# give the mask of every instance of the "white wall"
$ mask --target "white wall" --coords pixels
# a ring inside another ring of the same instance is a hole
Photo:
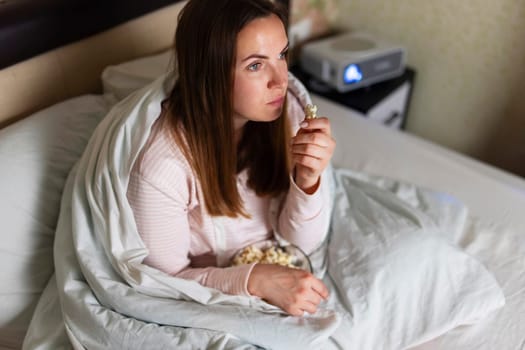
[[[417,70],[416,82],[410,111],[407,122],[407,131],[516,173],[525,176],[525,0],[479,0],[461,1],[449,0],[431,1],[409,0],[336,0],[339,10],[334,26],[344,29],[364,29],[406,46],[408,50],[408,64]]]

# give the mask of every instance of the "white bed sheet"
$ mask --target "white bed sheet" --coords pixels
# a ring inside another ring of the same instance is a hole
[[[334,165],[372,174],[386,176],[449,193],[463,202],[469,209],[469,224],[467,229],[451,239],[460,245],[469,253],[479,258],[494,275],[502,287],[506,298],[506,306],[475,325],[458,328],[434,340],[411,350],[425,350],[444,349],[465,350],[469,349],[486,350],[500,349],[511,350],[525,349],[525,180],[407,133],[393,130],[362,117],[337,104],[314,94],[313,101],[319,106],[319,114],[328,116],[332,122],[332,131],[337,142]]]
[[[338,142],[333,162],[337,166],[344,166],[364,172],[391,176],[452,194],[464,201],[475,214],[501,223],[506,223],[525,230],[525,180],[516,176],[457,153],[407,133],[393,130],[372,122],[352,111],[313,93],[312,98],[319,107],[319,113],[330,118],[334,127],[332,131]]]

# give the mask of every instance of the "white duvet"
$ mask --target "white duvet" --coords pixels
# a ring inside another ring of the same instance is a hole
[[[68,347],[98,349],[186,348],[191,349],[244,349],[258,347],[277,349],[402,349],[425,342],[460,325],[474,323],[503,305],[504,299],[498,284],[482,264],[449,242],[449,232],[465,230],[467,209],[451,196],[378,177],[374,178],[342,169],[334,170],[334,209],[326,252],[328,269],[324,279],[331,289],[330,298],[316,314],[292,318],[258,298],[227,295],[194,282],[168,276],[141,263],[147,253],[134,224],[133,215],[126,199],[127,179],[135,158],[147,138],[151,125],[159,114],[160,102],[165,96],[170,79],[162,78],[119,103],[99,125],[80,160],[70,175],[64,191],[54,247],[55,277],[51,279],[39,303],[24,345],[26,349]],[[304,92],[303,87],[291,76],[292,87]]]

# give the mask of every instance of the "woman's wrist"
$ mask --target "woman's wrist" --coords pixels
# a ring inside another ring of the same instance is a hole
[[[320,183],[320,177],[316,177],[318,178],[313,180],[311,179],[294,178],[295,183],[299,189],[300,189],[307,194],[311,195],[312,194],[316,192],[319,187]]]
[[[261,264],[255,263],[251,270],[248,278],[247,289],[248,293],[253,296],[262,297],[259,293],[259,282],[258,284],[259,278],[258,274],[259,272]]]

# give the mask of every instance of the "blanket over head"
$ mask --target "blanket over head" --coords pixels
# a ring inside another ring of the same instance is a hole
[[[393,346],[425,340],[429,333],[421,331],[416,335],[393,323],[393,317],[378,308],[379,303],[366,292],[377,287],[377,276],[381,275],[383,279],[398,278],[398,273],[385,277],[381,274],[389,264],[385,251],[393,247],[399,248],[403,243],[420,241],[422,237],[437,237],[439,229],[462,230],[467,212],[460,202],[411,186],[407,191],[349,171],[335,171],[335,205],[328,254],[328,273],[324,281],[333,288],[329,299],[316,314],[297,317],[287,316],[279,309],[255,297],[227,295],[193,281],[176,278],[143,264],[147,251],[138,233],[126,195],[128,179],[133,163],[147,139],[152,125],[160,114],[161,103],[174,80],[166,75],[116,105],[95,131],[82,157],[71,172],[64,190],[54,249],[56,271],[37,308],[25,346],[31,348],[40,341],[50,348],[57,348],[69,342],[76,348],[107,349],[185,348],[190,349],[244,349],[258,347],[277,349],[357,348],[362,349],[389,348],[367,339],[376,335],[366,333],[367,326],[384,331],[389,327],[400,328],[399,335],[382,340]],[[469,281],[473,291],[487,297],[498,294],[498,287],[487,272],[479,281]],[[305,103],[311,103],[304,87],[291,75],[289,92]],[[457,289],[465,282],[465,275],[458,274],[447,281]],[[448,312],[458,313],[453,303],[440,305]],[[486,309],[491,310],[502,304],[499,298]],[[470,319],[480,316],[468,308]],[[461,256],[460,260],[475,264],[469,257]],[[407,283],[408,300],[413,296]],[[449,323],[441,332],[455,325]]]

